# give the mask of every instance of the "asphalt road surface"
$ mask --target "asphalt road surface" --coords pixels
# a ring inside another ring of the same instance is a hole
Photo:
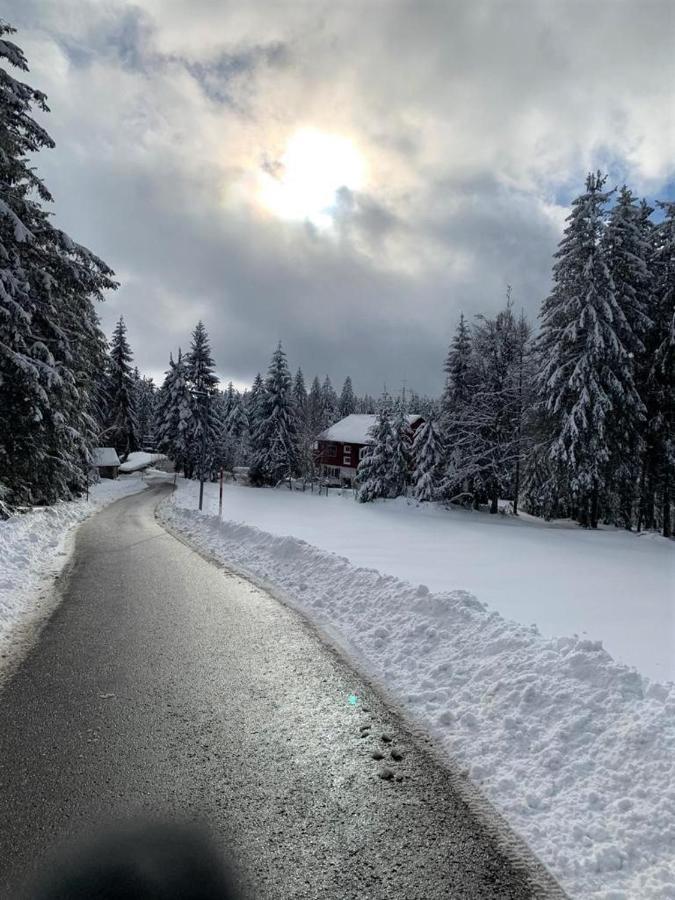
[[[12,897],[55,846],[111,822],[136,816],[205,822],[237,867],[243,897],[292,898],[434,900],[438,898],[539,898],[564,896],[507,830],[457,788],[459,777],[441,765],[377,694],[297,615],[256,586],[202,558],[156,523],[153,513],[166,488],[154,488],[116,502],[86,522],[78,532],[72,566],[60,586],[64,598],[0,696],[0,897]]]

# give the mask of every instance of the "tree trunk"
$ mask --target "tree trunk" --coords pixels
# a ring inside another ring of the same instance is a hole
[[[490,510],[490,514],[498,514],[498,503],[499,495],[498,484],[493,485],[491,500]]]
[[[590,528],[597,529],[598,523],[598,491],[597,487],[594,487],[591,498],[590,524]]]

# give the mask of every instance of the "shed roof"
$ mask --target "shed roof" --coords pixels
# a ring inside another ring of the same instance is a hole
[[[93,455],[92,464],[97,467],[120,466],[120,461],[115,449],[112,447],[99,447],[93,449]]]
[[[369,443],[371,439],[369,432],[374,425],[377,417],[370,414],[351,414],[328,428],[318,435],[318,440],[333,441],[346,443],[365,444]],[[414,424],[422,417],[416,414],[406,416],[410,425]]]

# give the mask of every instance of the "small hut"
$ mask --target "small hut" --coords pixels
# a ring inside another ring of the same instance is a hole
[[[100,447],[93,450],[93,455],[92,466],[98,469],[99,476],[102,478],[117,479],[119,472],[120,461],[115,449],[111,447]]]

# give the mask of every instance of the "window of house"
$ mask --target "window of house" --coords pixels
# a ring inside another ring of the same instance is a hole
[[[328,445],[327,450],[327,456],[330,457],[336,457],[337,455],[337,447],[334,445]]]
[[[344,466],[351,466],[351,449],[352,451],[351,445],[345,445],[344,450]]]

